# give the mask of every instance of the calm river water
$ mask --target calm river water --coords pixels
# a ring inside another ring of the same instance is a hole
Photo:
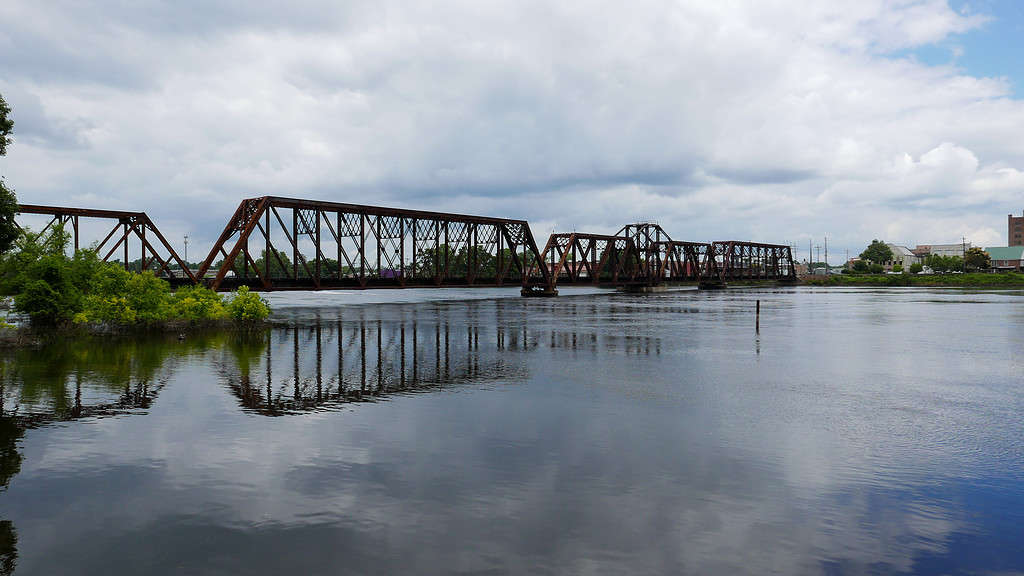
[[[906,289],[820,290],[793,288],[671,292],[647,296],[584,292],[549,300],[521,299],[512,291],[420,291],[273,295],[275,327],[261,333],[67,341],[38,350],[3,351],[0,432],[0,574],[693,574],[1022,573],[1024,561],[1024,293]],[[761,300],[760,335],[754,332],[754,306]]]

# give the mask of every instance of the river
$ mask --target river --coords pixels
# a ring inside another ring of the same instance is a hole
[[[514,290],[429,290],[272,294],[273,327],[264,331],[61,341],[40,349],[0,351],[3,410],[0,425],[0,574],[860,574],[1008,574],[1024,572],[1024,293],[1012,291],[778,288],[632,295],[569,289],[556,299],[521,299]],[[760,300],[760,332],[755,332],[755,305]]]

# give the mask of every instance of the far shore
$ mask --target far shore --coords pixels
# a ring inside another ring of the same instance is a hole
[[[1004,273],[931,274],[927,275],[899,274],[833,274],[825,276],[808,276],[801,279],[802,285],[819,287],[842,286],[885,287],[939,287],[962,288],[1024,288],[1024,273],[1010,272]]]

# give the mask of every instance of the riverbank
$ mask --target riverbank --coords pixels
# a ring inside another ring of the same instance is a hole
[[[905,274],[885,275],[863,274],[837,274],[826,276],[813,276],[802,279],[803,284],[809,286],[825,286],[908,287],[947,287],[970,288],[1005,288],[1009,287],[1024,288],[1024,273],[969,273],[967,274],[918,275]]]
[[[71,323],[49,326],[37,326],[27,323],[16,325],[5,323],[0,326],[0,348],[29,348],[42,346],[55,341],[95,337],[126,339],[152,336],[156,337],[165,336],[175,337],[180,340],[216,333],[241,333],[267,330],[273,325],[266,319],[260,319],[240,321],[232,319],[211,319],[198,321],[174,320],[148,324],[119,324],[115,323],[95,324],[77,324]]]

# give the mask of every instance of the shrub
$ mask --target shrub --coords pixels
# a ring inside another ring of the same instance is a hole
[[[180,319],[192,321],[211,319],[219,320],[228,318],[228,312],[221,295],[214,291],[197,285],[196,287],[184,287],[177,290],[173,295],[172,310],[173,316]]]
[[[187,287],[172,293],[168,282],[147,271],[136,273],[126,271],[121,264],[102,262],[93,250],[79,251],[70,259],[65,253],[69,236],[59,227],[46,237],[24,230],[16,243],[17,251],[0,257],[0,292],[13,295],[15,310],[29,316],[34,323],[55,324],[71,321],[81,323],[150,324],[178,319],[192,321],[234,319],[242,321],[264,320],[271,310],[264,299],[242,287],[228,304],[219,294],[205,287]]]
[[[14,298],[15,310],[29,316],[34,323],[52,324],[68,320],[82,309],[82,293],[72,281],[65,257],[50,254],[44,256],[27,266],[19,275],[15,283],[21,288]]]
[[[76,323],[108,323],[132,324],[138,321],[137,311],[131,307],[126,297],[113,295],[104,296],[93,294],[85,297],[84,310],[71,319]]]
[[[164,321],[170,318],[171,308],[170,286],[168,282],[155,277],[151,271],[146,271],[140,274],[130,273],[127,285],[127,299],[129,306],[135,310],[137,321],[147,323]]]
[[[915,263],[910,266],[909,270],[911,274],[918,274],[923,271],[923,265],[920,263]]]
[[[896,264],[892,266],[892,271],[896,273],[902,273],[904,269],[902,265]]]
[[[878,274],[883,273],[884,269],[882,265],[873,263],[869,267],[869,271],[874,274]]]
[[[243,321],[262,320],[267,318],[270,314],[270,310],[266,301],[256,293],[250,292],[248,286],[241,286],[230,301],[228,305],[228,313],[234,320]]]

